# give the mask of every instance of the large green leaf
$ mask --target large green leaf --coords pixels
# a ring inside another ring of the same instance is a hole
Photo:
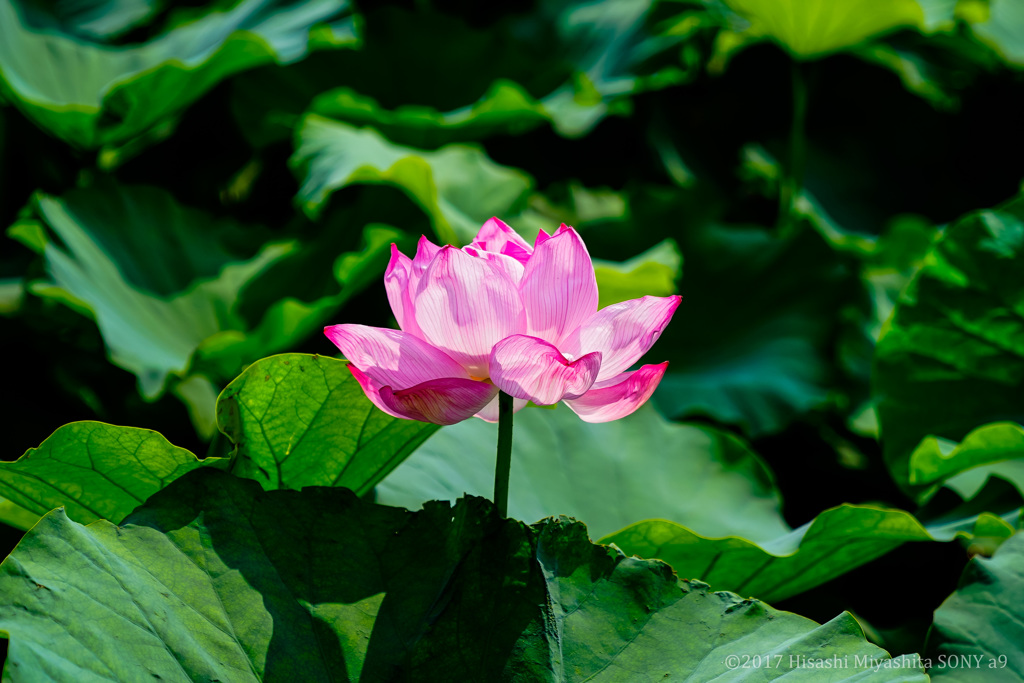
[[[665,564],[636,559],[588,542],[585,527],[562,518],[532,526],[500,517],[481,499],[462,500],[454,509],[436,502],[417,514],[363,502],[346,490],[320,488],[263,493],[255,484],[205,470],[179,480],[117,526],[101,521],[86,527],[69,520],[60,509],[45,516],[0,568],[0,627],[11,636],[5,676],[10,681],[133,680],[141,676],[168,681],[349,680],[447,680],[622,681],[650,678],[765,680],[790,675],[819,681],[799,663],[832,659],[849,662],[829,680],[894,681],[927,681],[913,657],[894,660],[867,641],[848,613],[824,625],[726,593],[713,593],[700,582],[680,582]],[[770,657],[745,670],[743,656]]]
[[[743,538],[708,538],[678,524],[663,520],[643,521],[602,538],[601,543],[613,543],[627,553],[662,560],[672,565],[680,576],[706,581],[717,587],[772,602],[798,594],[843,574],[882,555],[909,541],[947,541],[957,537],[1008,535],[1013,528],[990,514],[927,529],[906,511],[867,506],[844,505],[821,513],[811,522],[787,534],[766,542],[755,543]]]
[[[101,40],[115,37],[152,19],[154,14],[160,11],[163,3],[159,0],[53,0],[47,3],[19,2],[19,8],[26,23],[34,28],[56,28],[62,32],[77,35],[89,40]]]
[[[594,259],[595,273],[599,289],[599,308],[623,301],[640,298],[644,296],[666,296],[676,293],[676,282],[681,278],[683,259],[676,244],[669,239],[624,262],[616,262]]]
[[[0,498],[0,522],[16,529],[27,531],[39,521],[39,515],[31,512],[22,507],[11,502],[6,499]]]
[[[439,428],[435,424],[392,418],[373,406],[347,368],[346,362],[327,357],[303,354],[283,354],[261,360],[253,364],[222,392],[217,404],[218,424],[237,446],[233,472],[256,480],[266,488],[301,488],[305,486],[345,486],[361,494],[366,492]]]
[[[951,487],[967,499],[974,495],[991,473],[1009,480],[1024,492],[1024,426],[1010,423],[997,423],[983,426],[971,432],[958,444],[936,437],[926,437],[910,456],[909,465],[908,484],[920,500],[926,500],[932,496],[941,484]]]
[[[288,3],[277,0],[246,0],[182,23],[147,44],[119,47],[92,43],[75,36],[32,27],[23,19],[18,0],[0,1],[0,93],[24,111],[37,124],[70,143],[87,148],[124,142],[184,108],[230,74],[265,63],[298,61],[314,47],[349,45],[357,41],[346,1],[316,0]]]
[[[933,680],[970,682],[985,680],[1013,682],[1024,681],[1024,581],[1024,534],[1018,533],[1004,543],[991,558],[974,557],[965,570],[957,590],[936,610],[933,625],[928,636],[925,655]]]
[[[776,537],[789,531],[780,514],[780,500],[769,472],[760,459],[735,437],[708,427],[672,424],[647,405],[629,417],[609,423],[587,424],[566,407],[553,410],[527,409],[515,414],[509,509],[511,516],[530,521],[551,515],[568,514],[584,522],[597,537],[647,518],[662,518],[690,526],[709,536],[743,535],[762,540]],[[465,493],[491,497],[495,460],[496,426],[474,419],[442,429],[381,483],[376,493],[380,502],[414,508],[431,499],[454,500]]]
[[[680,236],[680,247],[687,260],[679,291],[684,299],[673,321],[649,355],[654,361],[671,360],[670,368],[653,397],[665,416],[675,419],[698,415],[739,426],[752,437],[781,430],[796,416],[823,402],[842,377],[837,376],[835,344],[843,323],[837,312],[858,305],[861,284],[845,261],[810,230],[788,239],[755,226],[728,226],[690,221]],[[680,218],[657,196],[647,201],[634,201],[634,213],[651,212],[633,219],[638,228],[661,221],[678,226]]]
[[[728,38],[726,42],[747,41],[768,38],[776,42],[796,58],[807,59],[854,47],[872,38],[902,28],[930,31],[952,23],[956,0],[893,0],[880,5],[872,0],[725,0],[726,4],[750,23],[741,29],[738,38]]]
[[[495,164],[478,146],[450,145],[436,151],[426,151],[395,145],[370,128],[359,128],[313,114],[305,116],[296,133],[297,149],[290,163],[302,180],[298,200],[303,209],[312,216],[319,215],[333,191],[354,183],[390,184],[402,189],[430,216],[436,232],[443,242],[456,244],[468,241],[488,218],[495,215],[508,215],[511,209],[523,203],[532,184],[532,179],[520,171]]]
[[[225,248],[242,229],[232,221],[218,221],[201,212],[179,205],[168,192],[154,188],[105,185],[89,190],[73,190],[60,198],[38,193],[32,205],[38,219],[24,219],[12,228],[12,235],[43,253],[53,283],[35,282],[31,290],[41,296],[56,299],[94,317],[114,363],[137,375],[142,393],[150,398],[162,394],[168,375],[184,375],[199,343],[224,329],[244,329],[244,321],[232,310],[244,285],[274,261],[281,258],[295,247],[292,243],[268,243],[255,255]],[[52,241],[42,226],[48,226],[60,241]]]
[[[1024,394],[1019,390],[1024,380],[1024,223],[1021,219],[1024,201],[1000,210],[971,213],[949,227],[930,255],[930,261],[910,285],[876,347],[873,384],[886,459],[898,483],[908,486],[908,463],[915,446],[927,435],[957,441],[982,424],[999,421],[1024,422]]]
[[[313,332],[356,292],[379,278],[388,260],[391,241],[402,241],[402,233],[383,225],[366,225],[360,250],[338,254],[333,242],[272,241],[268,232],[256,226],[243,226],[178,204],[170,194],[160,189],[103,183],[89,190],[74,190],[59,198],[38,194],[33,205],[37,219],[24,218],[10,230],[12,235],[43,254],[53,282],[33,282],[31,292],[62,302],[95,319],[114,363],[136,374],[143,394],[152,398],[163,392],[169,377],[189,378],[174,391],[189,405],[200,431],[209,437],[214,421],[212,398],[246,364],[271,353],[283,350]],[[51,239],[43,225],[51,229],[57,239]]]
[[[226,388],[218,402],[219,425],[238,447],[232,457],[198,460],[190,451],[170,445],[158,432],[94,422],[75,422],[60,428],[37,448],[31,449],[15,462],[0,462],[0,520],[20,526],[58,506],[66,506],[72,518],[87,523],[101,518],[117,522],[152,495],[189,470],[210,465],[259,481],[265,488],[298,488],[316,485],[346,486],[362,493],[369,490],[438,428],[434,425],[389,417],[372,406],[341,360],[302,354],[286,354],[258,361]]]
[[[1006,62],[1019,68],[1024,67],[1024,6],[1014,0],[988,0],[982,2],[976,0],[959,3],[957,10],[959,15],[968,21],[974,34],[985,44],[992,48]]]
[[[227,459],[213,458],[200,461],[189,451],[173,446],[161,434],[148,430],[87,421],[64,425],[36,448],[30,449],[16,461],[0,463],[0,492],[9,502],[38,517],[63,505],[71,517],[83,523],[104,519],[117,523],[148,498],[185,473],[203,466],[226,467]]]

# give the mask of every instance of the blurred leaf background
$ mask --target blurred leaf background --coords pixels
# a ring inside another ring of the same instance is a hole
[[[963,214],[1012,201],[1024,180],[1024,3],[1012,0],[770,0],[519,0],[498,4],[454,0],[354,3],[337,0],[255,0],[171,3],[160,0],[0,0],[0,219],[7,230],[0,253],[0,324],[7,363],[4,458],[11,461],[68,421],[93,420],[153,429],[195,454],[225,455],[228,444],[217,434],[215,404],[219,391],[257,359],[280,352],[336,353],[319,331],[327,323],[394,324],[380,283],[392,241],[408,253],[422,233],[439,242],[464,243],[494,214],[529,237],[567,222],[580,230],[596,261],[603,305],[645,294],[683,294],[683,305],[648,358],[672,364],[652,403],[661,415],[726,444],[737,436],[764,460],[746,464],[777,529],[799,528],[833,506],[881,503],[918,511],[923,527],[906,514],[896,540],[952,539],[984,511],[1005,515],[1021,506],[1017,470],[943,489],[929,453],[960,441],[987,422],[1023,422],[1024,347],[1019,327],[1002,326],[1002,357],[956,345],[944,333],[1000,303],[1020,315],[1023,292],[1020,257],[1021,203],[956,222]],[[968,556],[957,545],[926,543],[903,549],[779,605],[823,622],[848,608],[893,652],[919,649],[933,609],[953,588]],[[934,391],[916,382],[945,361],[950,350],[962,373]],[[960,446],[976,464],[1003,461],[976,432]],[[878,582],[914,576],[897,612]],[[419,496],[396,477],[387,501]],[[800,529],[790,544],[756,553],[795,553]],[[828,554],[843,540],[827,541],[806,551]],[[546,501],[525,510],[551,513]]]

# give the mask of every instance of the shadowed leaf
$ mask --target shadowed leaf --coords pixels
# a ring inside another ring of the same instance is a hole
[[[934,662],[929,672],[933,680],[965,683],[981,680],[1024,681],[1024,650],[1020,647],[1024,639],[1024,577],[1024,534],[1017,533],[1003,544],[991,558],[979,557],[972,559],[962,575],[958,589],[935,612],[934,623],[928,636],[924,654]]]
[[[366,183],[394,185],[408,194],[430,216],[436,232],[443,243],[460,244],[469,240],[486,220],[495,215],[508,215],[513,207],[525,201],[533,180],[520,171],[495,164],[478,146],[450,145],[435,151],[425,151],[393,144],[371,128],[361,128],[313,114],[304,117],[296,132],[297,149],[290,163],[303,182],[297,200],[310,216],[319,216],[331,193],[350,184]]]
[[[930,254],[928,262],[905,293],[877,344],[873,384],[886,460],[898,484],[908,487],[910,458],[913,450],[926,435],[959,442],[973,429],[994,421],[1024,422],[1024,394],[1019,390],[1024,380],[1024,221],[1024,201],[1018,200],[998,210],[972,213],[950,226]]]
[[[890,660],[885,652],[866,642],[854,619],[846,613],[824,625],[693,582],[680,582],[665,564],[633,558],[589,542],[583,526],[560,517],[531,526],[497,516],[485,500],[470,497],[455,505],[434,502],[417,514],[360,501],[349,491],[333,489],[263,492],[253,483],[208,471],[180,479],[117,527],[101,520],[85,528],[57,510],[45,516],[0,568],[0,628],[11,635],[5,675],[12,681],[131,679],[250,681],[433,680],[627,681],[640,677],[709,680],[730,674],[732,656],[756,651],[779,666],[752,670],[759,681],[800,672],[791,662],[807,658],[849,658],[851,666],[830,680],[893,681],[891,669],[899,667],[902,681],[927,680],[911,658]]]
[[[86,148],[124,142],[177,113],[230,74],[269,62],[289,62],[299,60],[315,47],[351,45],[357,41],[347,3],[322,0],[288,3],[271,0],[244,0],[223,11],[212,11],[193,21],[186,21],[146,44],[124,47],[96,44],[68,34],[32,27],[21,17],[15,1],[0,2],[0,92],[40,126],[68,142]],[[319,24],[326,30],[313,30]]]
[[[755,543],[743,538],[706,538],[678,524],[662,520],[643,521],[601,538],[602,543],[614,543],[625,552],[669,562],[681,576],[706,581],[717,587],[773,602],[801,593],[869,562],[910,541],[948,541],[954,538],[990,534],[993,528],[1005,535],[1011,527],[1003,522],[994,523],[989,515],[927,528],[906,511],[865,506],[844,505],[822,512],[811,522],[771,541]]]

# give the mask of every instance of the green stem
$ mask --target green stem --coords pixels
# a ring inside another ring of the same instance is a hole
[[[501,517],[507,517],[509,481],[510,476],[513,418],[513,397],[503,392],[499,392],[498,440],[494,490],[494,502]]]
[[[793,61],[791,66],[792,84],[792,117],[789,138],[789,152],[780,183],[780,200],[778,222],[780,228],[793,230],[796,225],[796,205],[802,189],[806,152],[806,141],[805,126],[807,109],[808,93],[806,74],[806,66],[801,62]]]

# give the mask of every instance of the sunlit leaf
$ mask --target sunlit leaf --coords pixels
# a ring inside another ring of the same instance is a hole
[[[901,28],[929,31],[952,23],[955,0],[893,0],[882,5],[869,0],[724,0],[729,6],[750,22],[744,32],[757,37],[763,36],[774,40],[797,58],[812,58],[858,45],[870,39]]]
[[[765,540],[788,532],[779,510],[780,501],[768,469],[740,440],[711,428],[669,423],[648,405],[627,418],[600,424],[585,423],[562,405],[555,410],[527,409],[515,415],[509,513],[518,519],[535,520],[549,515],[568,514],[587,524],[594,536],[601,536],[646,518],[661,518],[687,525],[709,536],[738,534]],[[441,429],[381,483],[376,492],[380,502],[414,508],[431,499],[454,500],[465,493],[490,497],[493,490],[496,426],[476,419]]]
[[[214,458],[200,461],[189,451],[172,445],[160,434],[149,430],[115,426],[97,422],[76,422],[61,427],[38,447],[29,450],[18,460],[0,463],[0,492],[9,502],[38,517],[57,507],[65,507],[71,517],[83,523],[103,519],[119,522],[149,497],[189,471],[203,466],[226,467],[226,459]]]
[[[60,428],[50,438],[15,461],[0,463],[0,495],[6,507],[0,505],[0,520],[20,526],[54,508],[65,505],[73,518],[87,523],[100,518],[118,522],[135,507],[185,473],[200,466],[215,466],[257,480],[266,488],[298,488],[315,485],[347,486],[364,493],[436,430],[436,425],[393,418],[374,408],[340,360],[301,354],[286,354],[255,363],[223,392],[218,403],[219,425],[238,447],[232,457],[199,460],[190,452],[172,445],[156,432],[95,422],[76,422]]]
[[[1017,472],[1024,473],[1024,426],[1004,422],[979,427],[968,434],[960,444],[932,436],[923,440],[910,455],[908,483],[922,501],[930,498],[941,484],[947,484],[969,499],[990,474],[1001,474],[1024,491],[1024,480]],[[967,490],[963,476],[973,469],[971,480],[978,483]]]
[[[0,607],[0,627],[10,636],[6,676],[11,680],[79,681],[90,678],[245,681],[299,679],[306,681],[369,680],[488,680],[613,681],[671,677],[707,680],[728,675],[735,656],[756,652],[773,660],[780,676],[795,670],[802,659],[849,658],[851,666],[830,680],[891,681],[894,668],[904,681],[927,681],[913,657],[890,660],[885,652],[866,642],[854,619],[846,613],[824,625],[693,582],[680,582],[667,565],[626,557],[613,549],[589,544],[584,526],[561,518],[530,526],[497,516],[485,500],[469,497],[455,506],[435,502],[417,514],[363,502],[345,490],[319,488],[264,493],[253,483],[205,471],[178,481],[118,526],[101,521],[85,528],[57,510],[44,517],[0,568],[0,589],[7,598]]]
[[[17,505],[6,499],[0,498],[0,522],[16,529],[26,531],[37,523],[40,516],[29,511],[22,507]]]
[[[345,486],[361,494],[370,489],[438,429],[437,425],[391,417],[372,405],[343,362],[332,358],[305,354],[284,354],[257,361],[224,390],[217,402],[218,425],[237,447],[233,472],[256,480],[266,488],[301,488],[307,486]]]

